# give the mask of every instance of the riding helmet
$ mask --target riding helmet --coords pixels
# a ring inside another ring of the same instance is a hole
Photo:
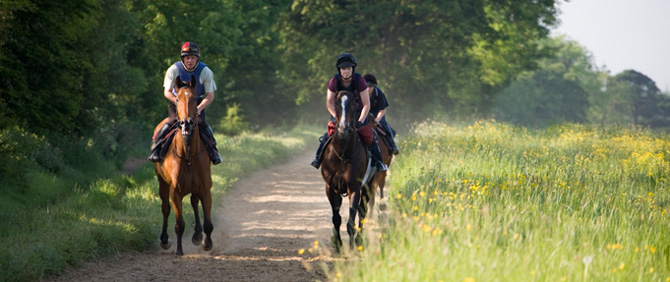
[[[339,55],[337,59],[336,66],[339,70],[339,68],[352,67],[356,67],[357,65],[354,56],[349,53],[343,53]]]
[[[372,74],[365,74],[364,76],[364,80],[367,82],[368,86],[377,86],[377,81],[376,77]]]
[[[200,57],[200,49],[198,45],[194,42],[185,42],[181,47],[181,55],[182,59],[185,56],[194,55],[198,57]]]

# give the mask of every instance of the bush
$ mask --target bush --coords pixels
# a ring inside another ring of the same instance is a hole
[[[249,123],[245,121],[244,117],[241,113],[242,109],[240,104],[234,103],[227,107],[227,114],[221,121],[219,126],[220,126],[222,133],[235,136],[240,134],[249,129]]]

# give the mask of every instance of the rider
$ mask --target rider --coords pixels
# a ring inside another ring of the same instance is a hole
[[[180,79],[184,81],[189,81],[192,75],[196,77],[196,94],[198,97],[197,113],[198,121],[202,134],[203,132],[209,140],[203,140],[208,151],[213,165],[219,164],[222,160],[216,148],[216,144],[211,127],[205,122],[205,108],[214,100],[214,92],[217,88],[214,80],[213,71],[203,63],[199,61],[200,55],[200,47],[194,42],[185,42],[181,47],[181,61],[175,63],[166,70],[164,81],[164,95],[169,101],[168,121],[161,128],[152,141],[151,154],[148,159],[153,162],[162,162],[161,151],[165,136],[176,123],[177,117],[176,102],[176,90],[174,89],[175,79]]]
[[[394,140],[395,133],[388,123],[385,118],[386,107],[390,106],[389,105],[385,95],[381,89],[377,85],[377,81],[376,77],[372,74],[365,74],[364,78],[368,85],[368,91],[370,99],[370,112],[375,118],[375,122],[381,125],[384,130],[389,134],[390,138],[389,138],[392,154],[398,154],[399,152],[398,148]]]
[[[328,82],[327,97],[327,108],[331,115],[331,121],[335,121],[336,112],[335,103],[335,97],[339,91],[346,90],[353,92],[359,99],[358,110],[359,116],[357,124],[360,127],[368,123],[367,115],[370,109],[370,103],[367,84],[360,74],[355,73],[356,61],[354,57],[349,53],[342,53],[337,57],[336,66],[339,72]],[[374,163],[378,171],[384,171],[389,168],[383,163],[376,138],[370,143],[370,149]],[[320,137],[320,144],[317,150],[315,158],[312,160],[311,165],[318,169],[321,162],[321,155],[324,145],[328,138],[328,132],[324,136]]]

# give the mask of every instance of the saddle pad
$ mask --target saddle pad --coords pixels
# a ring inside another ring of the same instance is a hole
[[[383,135],[387,135],[386,131],[383,128],[383,127],[378,124],[375,128],[375,130],[379,133],[377,134]]]
[[[337,128],[336,124],[332,121],[330,121],[327,126],[328,137],[332,136],[335,132]]]
[[[368,124],[358,128],[357,131],[362,139],[366,145],[366,146],[370,146],[374,139],[374,133],[371,126]]]

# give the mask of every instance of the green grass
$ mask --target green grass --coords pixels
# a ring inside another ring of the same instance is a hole
[[[0,249],[0,281],[33,281],[62,272],[68,266],[75,266],[86,260],[98,258],[126,250],[143,250],[157,246],[162,220],[158,187],[153,167],[148,161],[130,176],[112,172],[103,177],[93,177],[84,172],[65,169],[63,173],[55,174],[29,172],[26,184],[19,189],[13,190],[3,186],[4,195],[0,199],[0,239],[3,243]],[[285,159],[292,154],[314,146],[321,130],[311,127],[301,126],[287,132],[267,131],[253,134],[249,133],[234,137],[216,136],[224,163],[212,167],[214,204],[241,177]],[[192,208],[185,197],[185,212]],[[175,219],[171,216],[172,225]]]
[[[329,279],[336,281],[670,281],[670,136],[642,129],[601,128],[579,125],[559,125],[540,130],[533,130],[490,121],[461,126],[451,126],[437,122],[427,122],[417,126],[415,132],[401,142],[401,153],[393,163],[389,194],[391,211],[378,233],[368,234],[370,239],[364,249],[353,259],[336,262],[329,272]]]

